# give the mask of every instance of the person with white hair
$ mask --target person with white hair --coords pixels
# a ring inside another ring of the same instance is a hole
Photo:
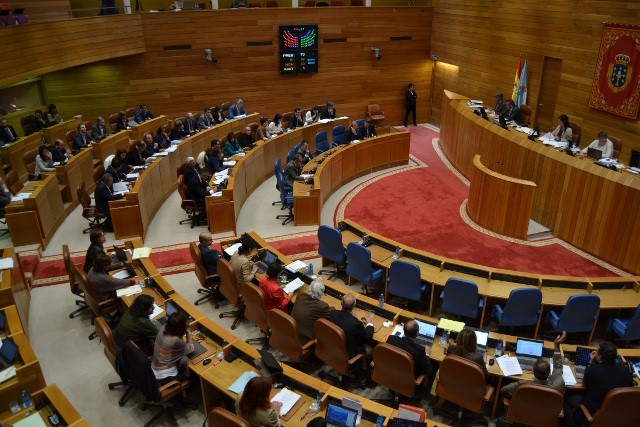
[[[300,340],[303,345],[313,339],[313,325],[318,318],[328,318],[333,308],[328,305],[322,298],[325,290],[325,286],[321,279],[319,278],[312,281],[306,293],[300,293],[297,298],[292,310],[291,315],[296,321],[298,334]]]

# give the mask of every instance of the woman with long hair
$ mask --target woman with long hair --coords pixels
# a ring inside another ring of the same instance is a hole
[[[237,397],[235,404],[237,414],[247,421],[253,426],[266,427],[280,427],[281,425],[279,414],[282,404],[279,402],[270,402],[270,394],[272,387],[272,382],[270,378],[266,377],[255,377],[248,382],[243,392]]]
[[[454,343],[451,339],[447,354],[454,354],[476,363],[482,367],[485,375],[485,383],[489,376],[484,359],[483,355],[477,352],[477,340],[475,332],[472,329],[464,328],[458,334]]]
[[[190,333],[187,326],[187,316],[181,312],[175,312],[169,317],[162,331],[158,333],[155,342],[152,364],[151,366],[155,376],[159,380],[160,384],[165,384],[173,380],[183,381],[187,376],[189,371],[187,366],[188,360],[187,355],[195,350]]]

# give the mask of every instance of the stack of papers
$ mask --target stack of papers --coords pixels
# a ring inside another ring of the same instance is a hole
[[[145,166],[143,165],[140,165],[136,166],[131,167],[135,170],[140,170],[145,168]]]
[[[302,269],[305,269],[309,266],[301,260],[297,260],[284,267],[288,270],[294,273]]]
[[[138,179],[140,175],[139,173],[130,173],[126,175],[127,180],[128,179]]]
[[[13,268],[14,263],[13,262],[13,258],[10,257],[6,258],[0,259],[0,270],[10,269]]]
[[[301,397],[300,395],[286,388],[284,388],[274,396],[271,400],[271,402],[279,402],[283,404],[280,411],[280,416],[283,416],[288,413]]]
[[[1,371],[0,372],[0,383],[1,383],[10,379],[16,376],[16,369],[13,365]]]
[[[237,378],[232,385],[228,387],[228,390],[234,393],[239,394],[245,389],[246,385],[252,378],[260,376],[260,375],[253,371],[246,371]]]
[[[236,162],[235,160],[230,160],[228,161],[224,161],[223,164],[224,166],[228,166],[232,167],[235,166]]]
[[[285,293],[290,295],[291,294],[300,288],[304,285],[304,283],[301,279],[297,278],[296,279],[288,283],[283,289]]]
[[[235,154],[235,156],[242,157],[246,155],[247,154],[243,152],[239,152]]]
[[[212,195],[210,196],[217,197],[221,197],[222,195],[222,191],[219,191],[215,192],[212,190],[210,194]]]
[[[152,248],[148,247],[143,247],[139,248],[135,248],[133,252],[132,259],[133,260],[144,258],[148,258],[152,250]]]
[[[120,181],[122,182],[114,182],[113,184],[113,188],[114,192],[118,193],[119,192],[125,193],[129,191],[128,190],[127,184],[128,183]]]
[[[222,178],[222,179],[226,178],[229,174],[229,170],[227,169],[224,170],[219,172],[214,173],[214,177],[217,178]]]
[[[137,294],[142,293],[142,289],[141,286],[136,284],[125,288],[119,289],[115,292],[118,298],[125,296],[129,296]]]
[[[500,368],[502,371],[504,376],[508,376],[521,375],[523,372],[517,358],[505,355],[495,358]]]
[[[166,151],[164,152],[169,153],[174,152],[177,148],[177,146],[176,145],[172,145],[164,150]]]
[[[574,386],[578,383],[577,382],[572,370],[571,370],[570,366],[566,365],[563,365],[563,371],[562,376],[566,386]]]
[[[241,245],[241,243],[236,243],[224,249],[224,251],[227,255],[232,256],[238,249]]]
[[[154,154],[154,156],[159,157],[161,157],[168,156],[169,152],[167,151],[160,151],[162,152],[158,152]]]
[[[161,314],[165,312],[164,311],[161,307],[157,306],[154,302],[154,308],[153,312],[149,315],[149,319],[151,320],[157,317],[160,317]]]
[[[32,193],[19,193],[14,196],[11,199],[12,202],[19,201],[21,201],[25,199],[30,197]]]

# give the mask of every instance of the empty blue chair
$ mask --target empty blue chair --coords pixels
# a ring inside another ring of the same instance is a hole
[[[276,178],[278,186],[280,193],[280,201],[284,209],[288,209],[288,213],[283,215],[277,215],[276,218],[279,219],[284,219],[281,225],[285,225],[289,222],[293,221],[294,217],[293,210],[293,196],[291,190],[291,188],[288,184],[284,179],[283,174],[281,170],[276,170]]]
[[[280,189],[280,185],[278,181],[278,173],[282,173],[281,160],[280,158],[277,158],[274,163],[274,176],[276,177],[277,187],[278,191]],[[278,205],[282,205],[282,203],[280,199],[279,200],[272,202],[272,206]],[[285,182],[285,186],[289,187],[289,191],[291,191],[290,187],[286,181]],[[284,209],[284,206],[281,208]]]
[[[288,163],[292,161],[295,155],[298,151],[302,143],[301,141],[300,143],[296,144],[293,149],[290,150],[287,154],[286,160],[287,162]]]
[[[419,302],[421,299],[422,293],[426,291],[426,285],[422,284],[420,273],[420,268],[416,265],[412,263],[400,260],[395,260],[390,264],[387,292],[388,295],[392,295]]]
[[[339,126],[334,126],[332,130],[332,147],[335,147],[341,144],[344,138],[345,131],[345,127],[341,125],[337,125]]]
[[[326,225],[320,225],[317,234],[319,246],[318,251],[319,255],[324,259],[328,259],[334,263],[334,269],[330,270],[319,270],[317,274],[330,274],[329,279],[330,280],[337,276],[339,265],[345,265],[347,258],[346,253],[342,241],[342,236],[340,230]]]
[[[364,285],[365,296],[367,295],[369,286],[381,281],[383,277],[383,271],[380,269],[374,269],[371,262],[371,253],[368,248],[353,242],[348,244],[346,252],[347,256],[347,263],[346,274]]]
[[[636,309],[634,315],[629,318],[613,318],[609,323],[609,330],[613,330],[620,338],[628,341],[640,339],[640,304]]]
[[[511,291],[504,309],[499,305],[495,305],[493,311],[494,316],[500,325],[508,327],[537,325],[541,307],[542,299],[542,292],[537,288],[525,288],[515,289]]]
[[[444,312],[474,319],[478,317],[478,310],[482,307],[483,303],[478,294],[478,287],[476,283],[467,280],[456,278],[449,278],[445,284],[442,297],[443,297],[442,305]]]
[[[327,136],[327,132],[325,131],[321,131],[316,134],[316,155],[324,152],[325,151],[329,150],[330,146]]]
[[[550,311],[547,320],[556,331],[566,331],[567,333],[586,332],[591,332],[597,318],[600,306],[600,299],[597,295],[591,294],[572,295],[568,300],[563,310],[559,316],[554,310]]]

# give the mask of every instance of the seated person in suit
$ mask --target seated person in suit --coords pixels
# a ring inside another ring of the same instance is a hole
[[[255,142],[253,141],[252,134],[252,130],[251,126],[245,126],[243,132],[237,139],[238,142],[243,149],[249,150],[255,146]]]
[[[105,231],[113,232],[113,228],[109,208],[109,201],[118,200],[124,197],[122,194],[114,194],[112,185],[113,183],[113,178],[110,173],[105,173],[97,184],[94,194],[96,208],[98,211],[106,216],[103,226]]]
[[[130,128],[127,117],[125,111],[121,111],[118,113],[118,117],[116,123],[116,128],[118,132],[130,129]]]
[[[360,130],[360,139],[365,139],[378,136],[377,135],[376,126],[374,121],[369,117],[368,116],[365,120],[364,125]]]
[[[146,132],[143,136],[143,142],[145,146],[144,150],[141,153],[142,157],[145,159],[154,155],[158,150],[158,145],[154,141],[154,137],[152,132]]]
[[[317,122],[320,116],[319,108],[316,105],[305,114],[305,125],[308,125]]]
[[[259,126],[256,132],[256,140],[266,140],[270,138],[271,134],[269,130],[269,120],[265,117],[261,117]]]
[[[184,124],[182,120],[177,119],[176,121],[175,119],[174,125],[170,133],[170,140],[173,141],[178,141],[190,135],[185,131],[185,129]]]
[[[553,372],[551,372],[550,363],[544,358],[539,358],[535,363],[533,367],[533,373],[534,375],[533,382],[539,384],[555,388],[564,394],[565,387],[565,383],[562,376],[563,370],[563,364],[562,355],[560,349],[560,344],[564,342],[566,338],[566,332],[563,331],[562,334],[557,336],[554,341],[553,368]],[[526,379],[510,383],[502,387],[500,391],[504,396],[512,397],[517,387],[522,384],[527,383]]]
[[[273,135],[279,135],[283,133],[282,124],[282,114],[280,113],[276,113],[272,121],[269,123],[268,128],[270,134]]]
[[[43,116],[43,111],[38,109],[34,112],[34,116],[31,124],[33,128],[34,132],[39,132],[41,131],[49,125]]]
[[[302,165],[305,165],[314,157],[310,151],[308,142],[306,140],[302,140],[300,146],[296,154],[300,155],[302,158]]]
[[[63,121],[61,116],[59,113],[55,104],[50,104],[49,107],[47,117],[47,121],[50,127],[51,126],[61,123]]]
[[[35,159],[35,169],[34,174],[37,179],[42,178],[42,172],[55,172],[55,166],[54,168],[52,157],[47,147],[42,144],[38,149],[38,154]]]
[[[223,154],[219,147],[215,147],[207,150],[207,157],[208,161],[207,164],[207,168],[209,172],[213,174],[224,170],[228,168],[227,166],[224,166]]]
[[[141,104],[135,114],[134,118],[135,122],[139,124],[143,122],[154,118],[154,115],[148,110],[146,105],[145,104]]]
[[[231,157],[235,155],[240,152],[243,152],[244,150],[236,140],[234,132],[230,132],[227,134],[227,138],[224,144],[224,157]]]
[[[220,106],[215,106],[212,111],[212,116],[215,123],[215,124],[219,124],[225,121],[224,117],[221,110]]]
[[[450,339],[447,354],[452,354],[457,355],[474,362],[481,366],[485,376],[485,382],[488,380],[489,376],[483,356],[477,352],[477,338],[475,332],[469,328],[464,328],[459,332],[455,341],[451,340]]]
[[[127,154],[127,164],[132,167],[133,166],[145,166],[145,159],[143,153],[146,148],[146,144],[143,142],[138,142],[132,146]]]
[[[71,151],[66,149],[62,140],[58,139],[53,143],[53,146],[49,150],[51,154],[53,162],[65,163],[70,156],[71,158]]]
[[[263,291],[265,299],[265,305],[268,310],[278,309],[286,313],[290,312],[294,302],[291,302],[291,297],[286,295],[284,291],[277,281],[277,279],[282,270],[282,266],[277,263],[273,263],[268,265],[266,272],[266,276],[262,277],[259,282],[259,288]]]
[[[336,118],[336,114],[335,105],[333,101],[328,101],[326,107],[321,111],[320,115],[320,119],[334,119]]]
[[[169,135],[167,131],[167,125],[161,125],[157,130],[156,134],[154,137],[154,143],[157,144],[158,149],[165,149],[171,147],[171,141]]]
[[[320,278],[312,281],[307,292],[300,292],[297,297],[291,315],[296,321],[298,337],[303,345],[315,338],[313,334],[313,327],[316,320],[320,318],[324,318],[328,319],[333,307],[330,307],[322,298],[324,294],[325,286]]]
[[[558,141],[571,143],[572,139],[572,129],[569,124],[569,117],[565,114],[561,114],[558,118],[558,125],[552,133],[554,137],[555,141]]]
[[[282,404],[281,402],[271,402],[270,394],[272,389],[272,380],[268,377],[253,377],[247,384],[243,392],[236,398],[235,404],[236,414],[253,426],[268,427],[281,427],[282,424],[279,415]]]
[[[95,141],[100,141],[104,139],[110,135],[110,133],[105,123],[104,118],[99,116],[96,120],[96,123],[92,126],[91,133],[91,138]]]
[[[163,385],[174,380],[181,381],[185,380],[188,374],[188,355],[194,351],[194,346],[192,342],[192,338],[188,327],[186,315],[181,312],[172,313],[163,328],[157,335],[155,340],[153,356],[151,366],[154,375],[161,385]]]
[[[288,129],[292,130],[304,126],[305,122],[304,118],[302,117],[301,110],[298,106],[294,110],[293,114],[290,118],[288,124]]]
[[[506,101],[506,110],[499,116],[504,118],[507,122],[512,121],[518,124],[522,124],[522,119],[520,109],[515,105],[514,101],[510,99]]]
[[[198,130],[202,130],[207,129],[211,127],[215,124],[215,122],[212,115],[211,110],[209,107],[205,107],[202,114],[200,116],[197,121],[197,128]]]
[[[352,121],[350,126],[345,132],[344,137],[342,141],[343,144],[348,144],[356,140],[360,140],[361,137],[360,132],[360,128],[356,120]]]
[[[255,274],[257,271],[257,266],[252,262],[248,256],[252,251],[254,247],[251,243],[244,242],[231,257],[230,264],[236,276],[238,285],[241,287],[244,282],[251,282],[255,278]]]
[[[208,275],[217,274],[217,262],[223,256],[220,252],[210,247],[213,241],[213,238],[210,232],[202,232],[199,236],[199,245],[198,245],[201,255],[202,264]]]
[[[126,279],[119,279],[109,275],[108,271],[111,264],[111,257],[105,254],[98,254],[94,260],[93,266],[89,271],[87,275],[89,280],[89,285],[100,301],[104,301],[116,297],[115,291],[136,284],[136,278]]]
[[[6,186],[4,181],[1,177],[0,180],[0,209],[4,209],[6,205],[8,205],[11,201],[12,195]]]
[[[578,405],[584,405],[592,415],[601,407],[605,397],[612,389],[623,387],[633,387],[632,375],[627,365],[616,362],[617,356],[617,348],[612,342],[605,342],[600,343],[597,349],[592,351],[589,365],[586,367],[583,378],[584,394],[576,392],[566,394],[564,406],[564,421],[566,426],[581,426],[587,424],[584,416]]]
[[[581,151],[581,155],[586,155],[589,148],[600,150],[603,158],[610,158],[613,154],[614,149],[612,141],[608,139],[608,134],[604,131],[600,131],[598,134],[598,138],[591,143]]]
[[[496,92],[495,98],[496,104],[494,110],[495,114],[498,115],[502,114],[507,109],[506,102],[504,99],[504,96],[502,92],[498,92],[497,94]]]
[[[332,310],[329,316],[329,320],[345,332],[347,351],[351,359],[359,354],[365,355],[370,360],[370,354],[366,351],[365,344],[372,340],[374,329],[373,324],[365,318],[358,319],[351,313],[356,304],[356,297],[350,293],[343,296],[341,302],[342,310]]]
[[[183,122],[184,126],[184,131],[187,136],[189,136],[197,132],[198,131],[197,127],[197,123],[192,112],[188,112]]]
[[[202,179],[202,178],[196,169],[196,160],[192,157],[188,157],[185,162],[184,175],[184,182],[186,189],[186,195],[187,199],[195,201],[196,205],[200,208],[204,208],[205,202],[205,198],[209,193],[210,188],[206,180]],[[202,210],[201,215],[202,218],[206,217],[206,213]]]
[[[415,342],[419,330],[419,326],[415,320],[409,320],[404,323],[403,331],[405,336],[390,335],[386,342],[405,351],[411,355],[414,363],[414,375],[416,378],[421,375],[428,375],[430,364],[429,356],[431,351],[431,346],[423,346]]]
[[[113,178],[113,182],[126,182],[126,175],[123,171],[123,165],[122,161],[117,158],[114,158],[108,168],[105,172],[111,174]]]
[[[148,317],[153,313],[155,305],[154,298],[146,294],[140,294],[134,301],[130,308],[123,315],[113,333],[117,348],[121,348],[127,341],[132,340],[142,349],[150,355],[152,351],[145,351],[153,349],[153,344],[158,334],[158,330]]]
[[[3,144],[7,144],[15,141],[19,139],[19,137],[15,130],[13,126],[9,125],[8,120],[9,119],[3,118],[0,121],[0,142]]]
[[[299,175],[302,173],[302,155],[296,154],[293,159],[286,166],[283,173],[283,176],[286,182],[292,187],[295,181],[304,181],[304,178]]]
[[[83,267],[83,271],[87,274],[92,267],[94,262],[97,255],[101,254],[105,254],[104,245],[106,241],[106,237],[104,232],[100,229],[92,229],[90,233],[90,240],[91,244],[87,250]]]
[[[76,134],[73,141],[73,149],[77,151],[88,148],[92,145],[93,141],[92,141],[91,137],[87,131],[85,124],[84,123],[78,125]]]
[[[247,115],[246,111],[244,107],[244,103],[242,99],[238,99],[236,103],[232,105],[231,105],[227,111],[227,120],[230,120],[235,118],[239,116]]]

